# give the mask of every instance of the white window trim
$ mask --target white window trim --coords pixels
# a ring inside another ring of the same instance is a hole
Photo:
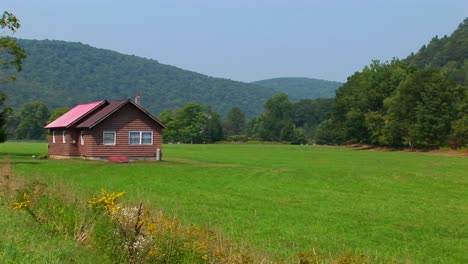
[[[55,145],[56,141],[56,131],[54,131],[56,130],[52,131],[52,143],[54,143]]]
[[[116,145],[116,131],[103,131],[103,145]],[[115,142],[111,143],[104,143],[104,134],[107,133],[113,133],[114,135],[114,139],[113,141]]]
[[[63,130],[62,133],[62,143],[66,143],[66,130]]]
[[[85,141],[84,140],[84,133],[83,129],[80,133],[80,144],[83,145],[84,145]]]
[[[128,144],[131,145],[153,145],[153,131],[129,131],[128,136]],[[130,143],[130,134],[133,133],[139,133],[139,143]],[[151,143],[142,143],[142,134],[145,133],[151,133]]]

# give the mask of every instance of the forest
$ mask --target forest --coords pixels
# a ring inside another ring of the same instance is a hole
[[[95,48],[80,43],[50,40],[32,40],[18,39],[17,43],[25,50],[27,56],[23,61],[23,70],[18,73],[14,72],[17,81],[11,82],[1,88],[9,97],[5,103],[15,109],[19,109],[22,105],[35,101],[43,102],[50,109],[65,107],[72,107],[78,104],[106,99],[110,101],[134,97],[137,93],[141,94],[141,103],[150,112],[156,115],[165,109],[173,109],[181,107],[190,102],[197,102],[211,106],[213,110],[225,115],[230,108],[237,106],[241,108],[248,118],[259,114],[265,101],[278,91],[266,85],[259,85],[208,76],[168,65],[162,64],[155,60],[124,54],[109,50]],[[299,83],[284,82],[280,91],[287,93],[298,85],[307,88],[312,98],[317,98],[326,93],[332,98],[340,83],[317,80]],[[309,98],[304,95],[294,96],[296,100]]]
[[[322,144],[366,143],[379,146],[402,147],[425,149],[431,149],[446,146],[455,148],[466,147],[468,143],[468,17],[459,26],[451,36],[442,38],[434,37],[427,46],[425,45],[416,53],[403,60],[395,59],[389,62],[383,63],[375,60],[361,71],[350,76],[344,85],[338,89],[328,119],[321,123],[317,131],[316,142]]]

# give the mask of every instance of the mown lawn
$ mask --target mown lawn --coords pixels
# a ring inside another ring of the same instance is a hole
[[[70,186],[85,199],[96,193],[102,188],[112,191],[126,191],[129,202],[143,201],[147,207],[162,208],[167,212],[177,214],[183,222],[206,226],[219,230],[224,236],[244,245],[248,245],[258,252],[289,259],[301,252],[314,249],[325,254],[360,253],[376,255],[383,259],[421,263],[468,263],[467,251],[468,247],[468,158],[418,153],[349,150],[344,148],[303,146],[271,145],[164,145],[164,162],[137,162],[129,164],[113,164],[102,162],[78,160],[39,160],[30,158],[34,154],[38,155],[47,153],[47,145],[38,143],[0,143],[0,160],[10,159],[16,176]]]

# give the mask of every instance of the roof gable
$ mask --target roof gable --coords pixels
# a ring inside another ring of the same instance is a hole
[[[92,128],[121,108],[125,105],[130,104],[134,106],[138,109],[144,114],[164,128],[167,127],[145,110],[141,107],[129,99],[121,100],[110,102],[104,107],[79,124],[78,123],[77,128]]]
[[[80,104],[76,106],[55,120],[46,126],[44,126],[48,129],[53,128],[67,128],[78,122],[91,113],[96,109],[108,101],[102,100],[100,101],[84,104]]]

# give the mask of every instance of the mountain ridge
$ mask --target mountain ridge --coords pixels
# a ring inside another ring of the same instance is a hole
[[[80,103],[103,99],[114,100],[125,98],[132,98],[139,92],[142,96],[142,103],[152,114],[158,114],[164,109],[181,107],[187,103],[193,101],[210,105],[215,110],[223,113],[228,111],[231,107],[239,106],[250,116],[257,114],[263,109],[263,103],[274,94],[273,90],[259,86],[221,78],[212,77],[176,67],[160,63],[154,59],[143,58],[135,55],[127,55],[112,50],[97,48],[77,42],[69,42],[57,40],[34,40],[18,39],[19,44],[24,47],[28,56],[23,63],[23,71],[16,74],[17,80],[8,84],[3,88],[9,96],[9,106],[18,107],[27,102],[36,100],[41,101],[51,108],[70,107]]]
[[[273,89],[276,92],[284,92],[288,94],[291,99],[295,100],[304,99],[327,98],[331,98],[335,96],[335,91],[344,83],[333,81],[323,80],[314,78],[302,77],[277,77],[279,78],[274,78],[262,80],[252,82],[250,83]]]
[[[8,84],[1,89],[9,96],[8,105],[16,109],[29,101],[43,101],[49,108],[72,107],[77,104],[103,99],[114,100],[125,98],[132,98],[138,93],[142,95],[141,104],[152,113],[157,115],[163,110],[181,107],[189,102],[197,102],[209,105],[213,110],[223,114],[233,107],[239,106],[247,117],[252,117],[262,112],[265,101],[279,91],[265,86],[210,76],[179,68],[175,66],[164,64],[155,59],[125,54],[110,49],[98,48],[79,42],[70,42],[59,40],[41,40],[17,39],[19,44],[25,49],[28,56],[23,63],[23,71],[16,74],[17,80]]]

